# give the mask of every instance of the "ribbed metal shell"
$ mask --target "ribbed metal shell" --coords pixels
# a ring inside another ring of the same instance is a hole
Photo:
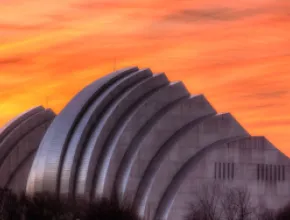
[[[18,116],[9,122],[1,129],[0,136],[0,186],[10,188],[17,192],[25,191],[26,186],[26,182],[32,162],[33,162],[34,155],[45,132],[48,127],[55,116],[55,114],[49,109],[45,109],[40,106],[27,111],[24,113]]]
[[[94,82],[86,87],[75,96],[53,121],[42,140],[35,157],[27,183],[27,192],[32,194],[36,192],[48,191],[74,198],[81,197],[92,199],[102,196],[106,197],[117,196],[121,201],[125,199],[132,202],[140,215],[144,215],[149,203],[152,214],[151,217],[157,219],[166,219],[180,184],[187,178],[187,174],[190,169],[194,169],[195,165],[205,153],[218,146],[251,136],[229,113],[218,114],[203,95],[190,95],[182,82],[170,82],[163,73],[153,74],[150,69],[140,69],[133,67],[116,71]]]

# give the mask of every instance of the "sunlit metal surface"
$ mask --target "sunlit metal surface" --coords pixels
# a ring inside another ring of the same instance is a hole
[[[141,177],[134,175],[136,166],[138,168],[138,172],[144,173],[146,168],[156,153],[160,151],[161,146],[165,144],[170,137],[177,131],[190,122],[195,123],[204,118],[204,116],[216,114],[216,112],[203,96],[192,96],[180,102],[168,111],[163,113],[159,118],[153,118],[148,126],[143,128],[146,132],[141,131],[132,141],[129,145],[126,158],[121,165],[119,170],[120,174],[117,176],[119,177],[116,181],[118,184],[117,188],[123,197],[129,186],[131,195],[136,197],[137,186],[142,183]],[[142,157],[142,165],[140,167],[138,158]],[[125,195],[127,199],[130,195]]]
[[[116,82],[126,76],[138,71],[138,67],[130,67],[132,68],[127,68],[116,71],[94,82],[86,87],[74,97],[55,119],[49,128],[41,143],[32,166],[27,185],[27,192],[32,194],[39,191],[44,191],[57,192],[57,183],[59,175],[60,164],[66,152],[66,145],[71,137],[77,124],[85,112],[90,103],[104,91]]]
[[[118,128],[118,125],[122,125],[127,116],[131,114],[132,110],[140,104],[144,97],[148,96],[155,92],[156,90],[165,85],[169,83],[167,79],[164,75],[156,75],[153,77],[147,78],[143,80],[131,87],[125,92],[115,97],[115,99],[103,114],[103,115],[98,125],[94,127],[94,128],[87,144],[86,149],[83,156],[83,164],[88,164],[87,168],[81,167],[79,175],[85,179],[82,189],[86,188],[89,197],[94,197],[95,182],[94,177],[99,178],[98,170],[102,168],[102,154],[106,149],[106,141],[108,141],[108,137],[114,137],[115,133],[114,129]],[[99,192],[98,196],[103,196],[102,192]],[[78,194],[83,194],[84,192],[77,191]],[[81,186],[76,189],[80,190]],[[81,183],[77,181],[78,185]]]
[[[64,157],[64,165],[62,168],[60,175],[61,185],[60,192],[64,194],[69,192],[74,193],[75,177],[76,174],[79,175],[78,169],[83,162],[82,154],[87,148],[86,146],[90,139],[91,139],[91,135],[95,135],[95,127],[101,127],[98,129],[102,129],[102,125],[100,125],[100,121],[101,121],[113,102],[128,89],[129,89],[137,83],[146,79],[152,75],[152,71],[148,70],[139,70],[121,79],[117,82],[111,86],[105,91],[96,99],[92,102],[85,114],[83,115],[70,140],[68,144],[66,155]],[[99,145],[98,148],[102,148]]]

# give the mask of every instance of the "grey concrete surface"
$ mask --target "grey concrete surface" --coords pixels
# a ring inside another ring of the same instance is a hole
[[[219,143],[218,145],[213,146],[201,154],[197,161],[195,159],[195,164],[188,172],[183,180],[179,185],[172,202],[171,208],[167,210],[167,215],[159,216],[156,213],[156,219],[181,219],[188,210],[188,204],[195,201],[196,196],[203,185],[212,184],[217,184],[224,187],[243,189],[245,187],[251,196],[249,204],[254,207],[257,212],[259,208],[279,209],[290,201],[290,187],[289,180],[290,176],[289,167],[290,163],[288,158],[278,150],[264,137],[249,137],[243,138],[223,144]],[[274,173],[275,169],[268,169],[268,179],[264,178],[258,177],[258,164],[259,166],[261,175],[261,165],[266,165],[278,168],[279,167],[285,166],[285,179],[282,178],[282,169],[280,169],[280,177]],[[228,172],[227,166],[219,170],[215,165],[220,163],[223,164],[234,164],[233,178],[228,178],[228,175],[222,175]],[[221,174],[218,176],[217,170]],[[269,177],[272,172],[272,178]],[[176,186],[176,181],[174,185]]]

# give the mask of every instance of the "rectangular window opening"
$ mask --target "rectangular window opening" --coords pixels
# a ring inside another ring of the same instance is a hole
[[[272,165],[269,165],[269,180],[272,181]]]
[[[234,163],[232,163],[231,176],[232,179],[234,179]]]
[[[223,163],[223,179],[225,179],[226,170],[225,169],[225,163]]]
[[[276,165],[272,168],[274,168],[274,180],[276,183],[277,179],[277,166]]]
[[[260,180],[260,164],[257,164],[257,180]]]
[[[229,180],[230,178],[230,163],[227,164],[228,169],[227,174]]]
[[[218,173],[219,171],[218,175],[218,178],[221,179],[221,163],[217,164],[219,165],[218,168],[219,168]]]

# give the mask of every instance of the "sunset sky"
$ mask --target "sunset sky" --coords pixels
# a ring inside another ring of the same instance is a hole
[[[95,1],[75,0],[0,0],[0,127],[21,112],[37,105],[43,105],[59,112],[72,97],[84,86],[104,75],[113,71],[116,62],[116,69],[128,66],[150,67],[153,72],[165,72],[172,81],[182,80],[193,94],[203,93],[216,109],[221,112],[231,112],[244,127],[253,135],[264,135],[283,152],[290,156],[290,0],[241,0],[237,1],[221,0],[102,0]]]

